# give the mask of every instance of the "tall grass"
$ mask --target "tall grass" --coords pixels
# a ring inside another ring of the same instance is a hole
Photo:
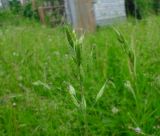
[[[152,16],[136,23],[130,20],[115,26],[117,32],[111,27],[106,27],[100,28],[93,34],[86,34],[83,40],[69,30],[68,39],[65,30],[60,27],[52,29],[41,25],[32,21],[21,19],[15,20],[8,17],[4,20],[0,17],[1,22],[0,31],[0,135],[33,136],[47,135],[50,136],[55,135],[59,136],[86,135],[97,136],[116,135],[120,136],[127,135],[160,135],[159,122],[160,124],[160,101],[159,96],[160,82],[159,78],[160,68],[159,62],[160,58],[159,54],[160,44],[159,36],[160,34],[160,18],[157,16]]]
[[[74,74],[79,78],[77,78],[79,83],[79,89],[81,96],[81,102],[79,102],[78,98],[77,100],[76,91],[72,85],[70,83],[69,86],[69,92],[74,103],[80,110],[82,113],[84,117],[84,134],[82,134],[88,136],[88,130],[87,113],[87,103],[85,98],[84,87],[84,81],[85,75],[83,65],[83,60],[82,56],[84,55],[82,52],[83,42],[84,38],[84,34],[81,35],[79,39],[74,30],[72,32],[67,26],[66,29],[66,33],[67,39],[69,43],[71,51],[71,55],[73,60],[74,61],[76,66],[76,71],[78,71]],[[93,102],[92,107],[96,104],[103,95],[106,88],[106,87],[110,81],[106,81],[99,91]]]

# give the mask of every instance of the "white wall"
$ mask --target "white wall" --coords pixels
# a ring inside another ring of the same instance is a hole
[[[115,21],[113,20],[125,18],[126,14],[125,7],[125,0],[96,0],[94,4],[94,9],[96,21],[97,24],[100,25],[112,23],[112,20]]]
[[[2,7],[2,4],[1,0],[0,1],[0,7]]]

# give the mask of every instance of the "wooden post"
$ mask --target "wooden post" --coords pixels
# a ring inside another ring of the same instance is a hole
[[[92,0],[77,0],[76,6],[77,12],[76,11],[77,15],[77,23],[78,23],[77,25],[78,29],[85,29],[83,30],[88,31],[92,32],[95,31],[96,26],[95,19],[94,15],[93,6]]]
[[[32,10],[36,10],[36,1],[34,0],[32,0]]]
[[[41,23],[43,24],[47,23],[45,21],[45,12],[43,7],[39,7],[38,10],[39,15]]]

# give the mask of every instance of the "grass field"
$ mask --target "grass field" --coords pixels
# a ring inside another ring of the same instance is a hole
[[[0,136],[82,136],[86,135],[91,136],[133,136],[137,135],[156,136],[160,136],[160,45],[160,17],[156,16],[151,16],[143,20],[136,22],[132,19],[118,25],[113,26],[121,32],[127,41],[127,44],[135,53],[136,62],[134,64],[136,71],[136,78],[132,79],[128,66],[129,56],[122,50],[123,44],[119,42],[116,34],[112,27],[108,27],[98,28],[97,32],[90,34],[86,34],[82,50],[82,62],[84,79],[82,87],[83,87],[86,104],[85,115],[85,121],[82,113],[74,104],[68,90],[67,83],[71,84],[75,88],[77,95],[77,99],[81,99],[79,82],[77,78],[77,69],[72,59],[68,42],[63,27],[51,28],[39,25],[39,23],[11,15],[1,15],[0,18]],[[96,96],[102,86],[107,79],[112,80],[112,85],[107,84],[102,96],[96,104],[95,101]]]

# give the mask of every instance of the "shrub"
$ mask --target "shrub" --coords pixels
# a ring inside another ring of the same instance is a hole
[[[160,0],[126,0],[126,6],[127,14],[130,15],[134,16],[140,19],[141,19],[141,18],[146,16],[154,11],[159,12],[160,6]]]
[[[143,18],[142,17],[142,16],[139,9],[136,5],[135,1],[131,0],[127,0],[125,1],[126,7],[127,16],[128,15],[130,15],[135,17],[139,19]]]
[[[153,3],[153,8],[156,14],[159,14],[160,12],[160,0],[154,0]]]
[[[140,12],[140,13],[143,17],[147,15],[149,14],[147,13],[150,13],[153,9],[152,10],[153,0],[135,0],[135,3]]]
[[[37,10],[33,10],[32,8],[32,4],[30,2],[26,4],[25,4],[23,8],[23,16],[30,18],[39,19],[38,15],[38,11]]]
[[[10,8],[13,13],[20,13],[21,9],[21,6],[19,1],[17,0],[10,0],[9,3]]]

